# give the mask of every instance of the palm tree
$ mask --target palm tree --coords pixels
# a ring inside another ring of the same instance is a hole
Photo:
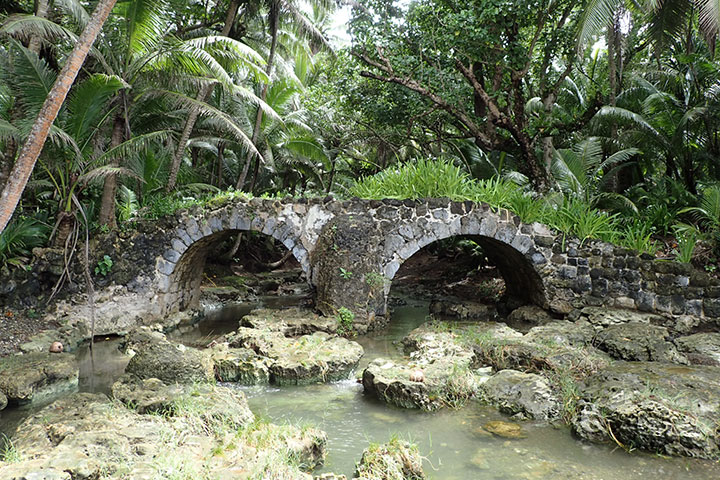
[[[100,0],[74,48],[68,57],[61,71],[52,87],[20,152],[6,184],[0,196],[0,233],[4,230],[13,214],[33,170],[38,157],[41,152],[53,123],[88,53],[117,0]]]

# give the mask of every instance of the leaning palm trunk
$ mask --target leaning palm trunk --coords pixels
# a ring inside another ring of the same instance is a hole
[[[0,196],[0,233],[4,230],[15,210],[44,145],[52,125],[89,51],[117,0],[100,0],[90,20],[81,35],[47,96],[27,139],[19,154],[7,183]]]
[[[171,164],[166,191],[169,192],[175,188],[180,165],[186,146],[198,117],[200,112],[198,105],[193,105],[190,109],[187,119]],[[239,0],[233,0],[229,7],[223,29],[221,33],[222,36],[228,36],[237,13],[239,6]],[[211,84],[202,86],[196,100],[201,103],[206,101],[212,93],[215,84]]]

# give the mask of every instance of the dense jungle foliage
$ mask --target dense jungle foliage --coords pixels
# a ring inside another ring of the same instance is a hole
[[[74,247],[85,234],[131,228],[137,217],[157,217],[187,205],[229,195],[320,195],[411,198],[434,196],[479,200],[511,209],[527,221],[540,221],[581,239],[600,238],[714,271],[720,250],[720,70],[716,50],[720,12],[716,2],[678,0],[640,2],[548,0],[410,0],[360,0],[346,4],[320,0],[117,0],[53,124],[12,221],[0,236],[0,260],[5,268],[22,267],[36,246]],[[100,0],[11,0],[0,3],[0,190],[13,179],[12,169],[51,88]],[[338,14],[348,14],[349,41],[337,41],[331,27]]]

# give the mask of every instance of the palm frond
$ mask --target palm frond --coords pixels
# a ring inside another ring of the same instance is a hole
[[[69,114],[67,118],[66,131],[75,138],[77,143],[81,144],[92,135],[93,131],[100,127],[102,118],[107,116],[107,103],[114,94],[121,89],[129,87],[120,77],[101,74],[94,74],[76,86],[73,91],[67,105]]]
[[[579,31],[577,37],[578,50],[582,50],[594,37],[598,35],[612,22],[614,14],[621,4],[620,0],[589,0],[586,5],[579,22]]]

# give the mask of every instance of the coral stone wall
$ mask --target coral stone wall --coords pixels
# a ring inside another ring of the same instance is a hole
[[[602,242],[581,242],[558,233],[539,223],[525,224],[509,211],[471,202],[453,202],[448,199],[406,200],[351,200],[342,202],[328,199],[238,200],[178,213],[172,220],[164,219],[164,227],[157,232],[157,245],[150,250],[161,252],[150,266],[138,266],[139,271],[152,273],[154,287],[163,312],[185,309],[196,301],[206,256],[227,236],[242,231],[258,231],[274,237],[286,246],[300,263],[310,284],[316,289],[316,308],[327,315],[336,315],[341,308],[352,310],[357,324],[371,329],[376,318],[386,313],[387,298],[392,280],[404,261],[432,242],[456,236],[469,236],[478,242],[503,275],[509,295],[524,303],[530,303],[562,313],[586,306],[607,306],[627,308],[673,316],[690,315],[716,323],[720,317],[720,286],[717,281],[688,265],[656,260],[652,257]]]

